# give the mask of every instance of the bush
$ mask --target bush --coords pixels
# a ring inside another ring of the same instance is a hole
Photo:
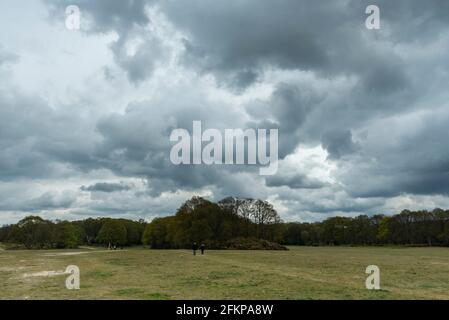
[[[253,238],[235,238],[221,243],[213,242],[206,242],[207,248],[212,249],[218,249],[239,250],[289,250],[284,246],[280,245],[280,244],[261,239]]]

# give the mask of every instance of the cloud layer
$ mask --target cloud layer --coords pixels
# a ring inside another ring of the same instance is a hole
[[[48,217],[73,219],[81,216],[114,215],[150,218],[171,213],[188,197],[197,193],[215,200],[231,195],[266,199],[273,202],[285,220],[316,220],[335,215],[390,213],[406,208],[432,208],[449,204],[449,150],[446,134],[449,123],[449,60],[449,4],[445,1],[377,1],[381,11],[381,30],[368,30],[365,26],[367,1],[237,1],[231,2],[134,0],[76,1],[81,10],[81,30],[75,33],[65,29],[64,12],[71,1],[44,0],[30,4],[20,1],[6,1],[0,5],[0,136],[0,223],[11,222],[31,212],[38,212]],[[255,166],[174,166],[169,159],[171,131],[176,128],[191,130],[193,120],[201,120],[206,128],[278,128],[280,134],[278,175],[261,178]]]

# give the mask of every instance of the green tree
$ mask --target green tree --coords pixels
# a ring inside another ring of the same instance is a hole
[[[149,246],[154,249],[159,249],[170,248],[172,245],[169,240],[169,236],[170,224],[174,217],[168,217],[166,218],[158,218],[154,219],[151,223],[147,224],[143,233],[142,240],[143,244]]]
[[[102,244],[109,245],[116,245],[121,246],[127,244],[127,231],[125,225],[120,221],[111,219],[105,222],[99,232],[97,237],[97,241]]]
[[[390,228],[389,226],[391,219],[390,217],[385,217],[380,221],[379,228],[377,238],[382,242],[389,242],[390,236]]]
[[[140,223],[135,221],[127,220],[123,219],[122,222],[125,226],[127,231],[127,244],[130,245],[134,245],[141,244],[142,237],[144,226],[144,225]]]
[[[80,227],[73,223],[67,221],[63,221],[56,224],[53,229],[53,244],[58,248],[77,248],[79,244],[81,244],[84,237],[84,230]]]
[[[52,222],[45,220],[40,217],[36,216],[29,216],[19,221],[12,229],[11,232],[12,233],[11,237],[13,241],[23,244],[27,249],[36,248],[51,248],[52,244],[52,229],[53,225]]]
[[[5,225],[0,228],[0,242],[6,242],[10,240],[11,232],[11,231],[13,227],[12,225]]]
[[[103,225],[106,221],[106,219],[96,219],[90,218],[83,221],[82,222],[82,227],[84,230],[86,243],[90,245],[96,243],[98,235],[99,232]]]

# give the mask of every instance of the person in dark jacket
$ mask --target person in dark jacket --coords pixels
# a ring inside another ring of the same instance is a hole
[[[194,256],[195,254],[196,256],[196,251],[198,248],[198,246],[196,242],[194,242],[192,246]]]
[[[205,248],[205,244],[203,242],[200,247],[201,253],[201,255],[204,255]]]

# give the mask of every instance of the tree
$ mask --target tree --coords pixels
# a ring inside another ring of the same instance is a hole
[[[281,222],[281,220],[275,209],[273,208],[272,204],[268,203],[267,201],[257,200],[254,205],[251,211],[251,220],[255,223],[256,227],[256,238],[264,238],[269,236],[266,233],[266,225],[271,224],[276,224]]]
[[[378,240],[379,240],[384,243],[388,243],[390,239],[390,229],[389,225],[391,218],[389,217],[384,217],[380,222],[377,236]]]
[[[378,224],[376,219],[371,219],[366,215],[362,215],[348,220],[348,224],[349,224],[346,236],[346,244],[352,244],[367,245],[376,243],[377,239],[376,240]]]
[[[12,225],[5,225],[1,227],[0,228],[0,242],[4,242],[9,241],[9,239],[11,235],[11,231],[13,227]]]
[[[323,227],[323,232],[322,236],[325,243],[331,245],[341,245],[350,243],[349,236],[350,233],[349,230],[352,221],[351,218],[343,217],[333,217],[326,220],[322,223]]]
[[[49,221],[45,220],[40,217],[36,216],[29,216],[19,221],[12,229],[11,232],[11,239],[16,242],[23,244],[27,249],[36,248],[49,248],[53,245],[51,244],[52,236],[52,230],[53,224]]]
[[[138,222],[133,221],[124,219],[121,219],[121,222],[125,225],[127,232],[127,244],[130,245],[136,245],[141,243],[143,231],[144,226]]]
[[[301,235],[302,229],[301,224],[297,223],[288,223],[284,225],[283,236],[283,244],[290,245],[303,245],[304,243]]]
[[[63,221],[54,225],[53,231],[52,244],[57,248],[77,248],[79,244],[81,244],[84,237],[84,230],[79,226],[73,223],[67,221]]]
[[[97,237],[97,242],[108,245],[116,245],[121,246],[127,244],[127,231],[125,225],[121,221],[115,220],[107,220],[104,224],[100,230]]]
[[[90,245],[94,243],[96,243],[98,235],[99,232],[103,225],[106,221],[106,219],[97,219],[89,218],[83,221],[82,222],[82,228],[84,229],[85,235],[85,240],[88,245]]]
[[[148,245],[154,249],[164,249],[172,247],[169,236],[170,224],[174,217],[167,217],[165,218],[157,218],[155,219],[145,227],[142,238],[143,245]]]

